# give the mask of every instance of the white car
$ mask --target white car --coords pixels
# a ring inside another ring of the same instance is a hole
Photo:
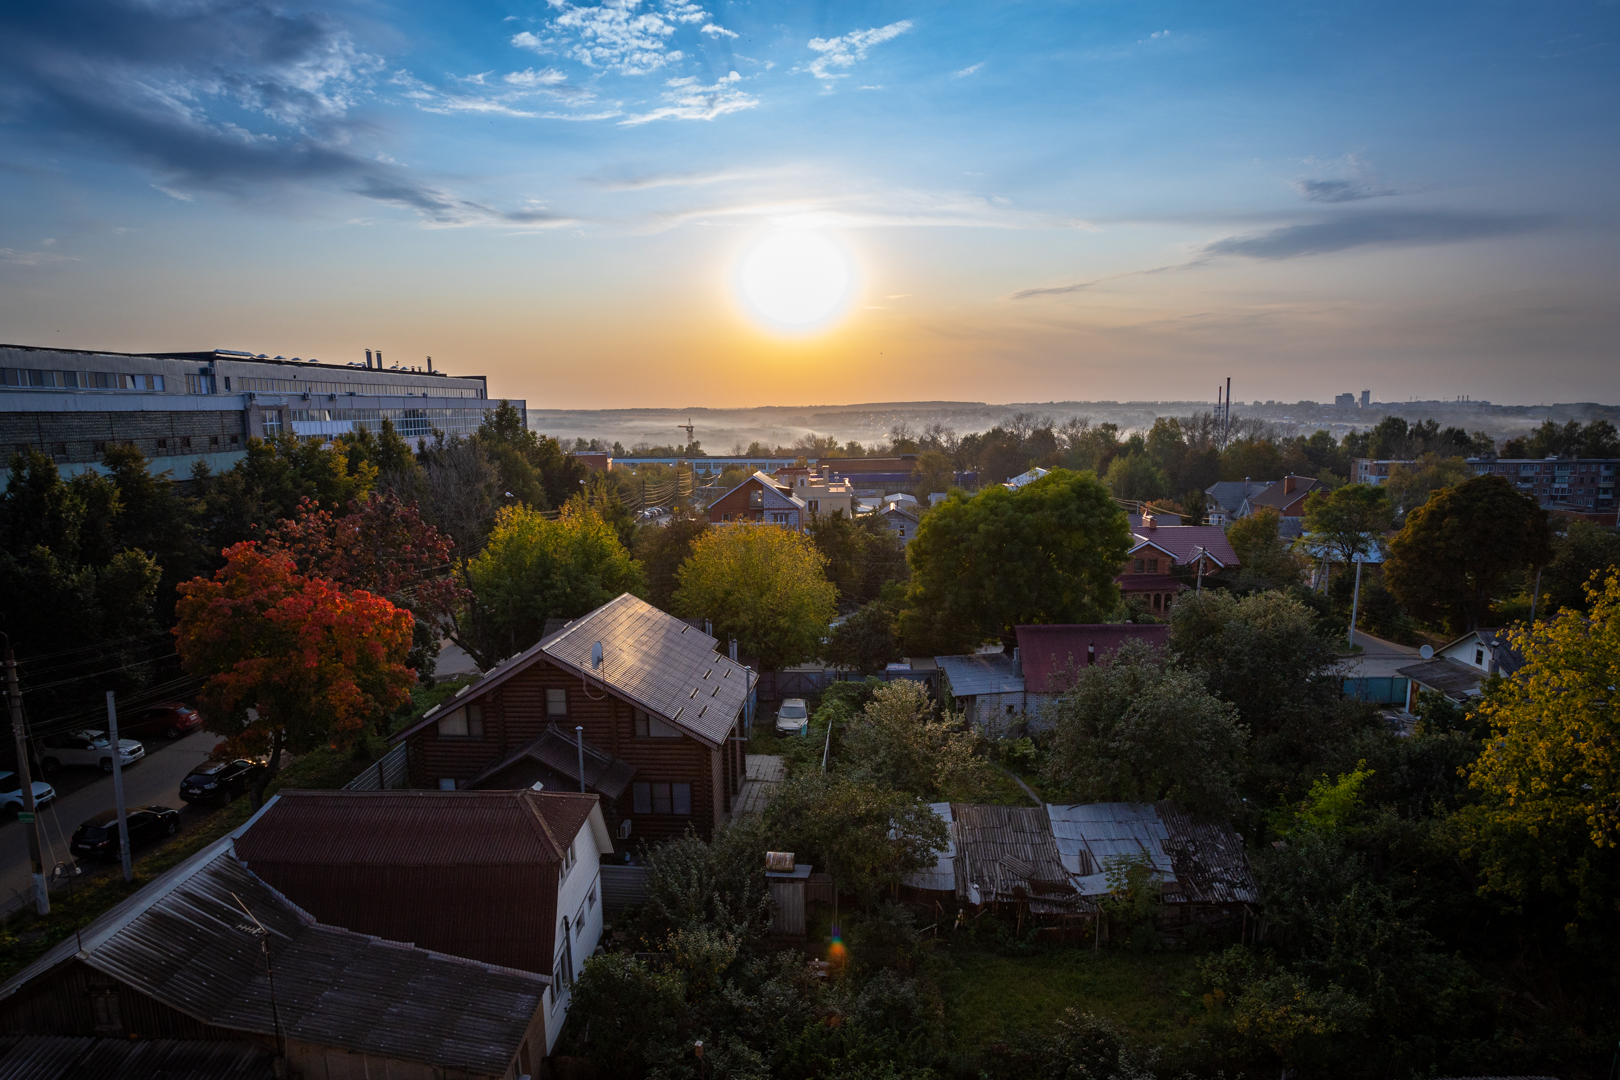
[[[803,699],[791,698],[783,701],[776,714],[775,729],[778,735],[787,735],[802,734],[807,730],[808,722],[807,702]]]
[[[5,771],[0,773],[0,810],[13,814],[20,812],[25,808],[18,775],[13,772]],[[56,794],[52,786],[39,780],[31,783],[36,808],[46,806],[56,798]]]
[[[41,740],[40,759],[42,771],[47,775],[53,774],[64,765],[79,765],[98,767],[104,772],[112,773],[113,765],[108,737],[105,731],[82,730],[69,733],[49,736]],[[145,747],[139,740],[119,739],[120,766],[129,766],[145,756]]]

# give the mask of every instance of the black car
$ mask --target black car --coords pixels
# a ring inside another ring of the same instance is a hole
[[[116,857],[119,853],[117,811],[111,808],[92,817],[79,826],[70,842],[70,850],[74,855],[83,857],[96,856]],[[179,829],[179,811],[166,807],[154,805],[127,808],[126,817],[131,849],[144,843],[174,835]]]
[[[186,802],[217,802],[223,805],[246,793],[255,781],[265,770],[265,765],[246,759],[224,762],[210,762],[200,767],[184,778],[180,786],[179,797]]]

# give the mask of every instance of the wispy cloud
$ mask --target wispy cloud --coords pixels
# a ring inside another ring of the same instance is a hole
[[[0,263],[32,267],[74,261],[78,261],[75,257],[44,251],[31,251],[8,248],[0,248]]]
[[[1545,228],[1550,222],[1546,217],[1493,215],[1446,212],[1359,212],[1317,222],[1289,225],[1254,234],[1226,238],[1207,245],[1202,251],[1205,256],[1238,256],[1261,260],[1276,260],[1331,253],[1367,246],[1418,246],[1454,243],[1520,234]]]
[[[648,174],[634,176],[592,176],[583,178],[584,182],[607,191],[634,191],[668,187],[696,187],[742,180],[756,179],[787,174],[789,170],[778,168],[765,169],[742,169],[695,173]]]
[[[758,105],[758,99],[737,88],[735,84],[742,80],[738,72],[733,71],[710,86],[702,86],[695,77],[685,77],[668,80],[666,85],[671,88],[661,95],[664,104],[645,113],[633,114],[619,123],[632,126],[663,119],[698,120],[711,120],[724,114],[753,108]]]
[[[184,202],[190,202],[194,201],[195,195],[166,186],[154,183],[151,186],[156,190],[173,199]]]
[[[813,38],[807,44],[810,49],[820,54],[807,65],[807,69],[817,78],[829,84],[834,80],[847,77],[847,73],[833,71],[832,68],[847,68],[866,58],[871,47],[893,39],[910,30],[914,24],[908,20],[902,20],[882,27],[855,31],[834,38]]]
[[[1055,228],[1090,228],[1087,223],[1016,209],[1000,197],[978,193],[886,188],[848,191],[848,185],[829,181],[815,185],[822,190],[842,190],[840,194],[777,198],[765,197],[660,213],[646,219],[649,231],[662,231],[695,222],[753,221],[766,220],[779,227],[816,228],[875,228],[933,226],[1014,229]]]
[[[1343,203],[1401,194],[1393,188],[1377,186],[1365,180],[1327,179],[1306,179],[1296,179],[1292,183],[1303,197],[1313,202],[1328,203]]]
[[[488,73],[457,79],[464,89],[452,90],[433,85],[404,72],[397,72],[390,82],[400,88],[400,95],[423,111],[443,115],[460,113],[498,115],[520,118],[578,121],[606,119],[622,115],[622,109],[614,105],[599,107],[591,112],[560,112],[543,105],[560,103],[576,111],[596,104],[593,91],[569,83],[566,75],[549,67],[538,71],[531,68],[503,75],[498,82],[489,82]]]
[[[700,5],[684,0],[665,0],[659,5],[643,5],[641,0],[609,0],[594,6],[577,6],[565,0],[548,0],[562,12],[547,24],[549,37],[526,31],[513,36],[512,45],[544,54],[561,54],[593,69],[612,71],[627,75],[644,75],[685,58],[685,54],[670,44],[681,24],[705,24],[704,32],[737,36],[712,23],[710,15]]]
[[[961,78],[973,75],[984,67],[984,63],[980,62],[954,72],[953,78]]]
[[[722,37],[734,39],[739,37],[739,34],[716,24],[709,23],[701,27],[700,32],[717,38]]]

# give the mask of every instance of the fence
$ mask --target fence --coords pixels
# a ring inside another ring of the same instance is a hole
[[[643,904],[647,898],[647,868],[641,866],[619,865],[601,865],[600,872],[605,913],[616,914],[626,908]]]
[[[344,790],[383,790],[409,786],[408,771],[408,744],[403,742],[384,755],[344,786]]]
[[[835,670],[810,671],[806,670],[786,670],[761,673],[756,691],[758,698],[764,700],[777,700],[790,697],[817,696],[833,683],[847,681],[859,682],[869,677],[854,672]],[[906,680],[918,681],[937,691],[939,671],[880,672],[870,677],[883,681]]]
[[[1356,700],[1366,701],[1376,704],[1405,706],[1408,696],[1408,679],[1404,677],[1395,677],[1365,677],[1344,679],[1343,687],[1344,696]]]

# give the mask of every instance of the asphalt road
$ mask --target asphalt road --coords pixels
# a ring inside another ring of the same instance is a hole
[[[205,760],[221,737],[201,729],[172,743],[161,740],[145,741],[147,756],[123,771],[126,806],[157,804],[182,810],[183,817],[209,812],[203,808],[189,808],[177,798],[181,779]],[[49,780],[58,791],[58,799],[40,815],[43,861],[47,874],[56,862],[69,860],[68,840],[81,822],[99,812],[114,807],[112,776],[100,775],[79,787],[75,782],[100,770],[65,768]],[[31,871],[25,827],[9,818],[0,825],[0,915],[32,902]]]

